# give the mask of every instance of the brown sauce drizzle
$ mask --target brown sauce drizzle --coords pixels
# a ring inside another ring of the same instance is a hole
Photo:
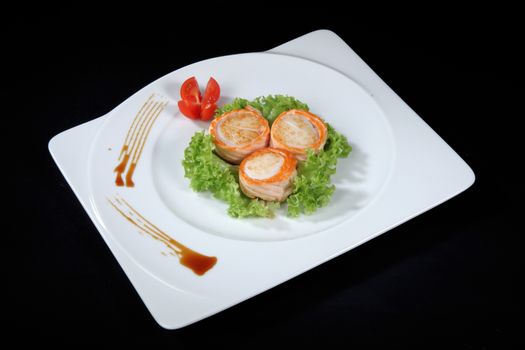
[[[176,256],[181,264],[191,269],[197,275],[202,276],[216,264],[217,258],[204,255],[197,252],[187,247],[175,240],[145,218],[129,204],[126,200],[121,197],[116,197],[112,199],[108,199],[109,203],[126,219],[142,231],[154,239],[163,243],[171,250],[170,255]]]
[[[154,94],[153,93],[143,105],[135,117],[128,131],[118,159],[119,163],[114,170],[116,174],[115,184],[120,187],[124,186],[129,187],[134,187],[135,185],[132,178],[137,164],[141,156],[143,149],[153,125],[160,114],[167,104],[167,102],[163,102],[153,101]],[[125,180],[121,177],[126,171]],[[131,162],[128,168],[130,160]]]
[[[114,172],[118,173],[117,174],[115,182],[117,186],[124,186],[124,182],[121,175],[125,171],[130,155],[125,153],[124,157],[119,165],[115,168]],[[124,146],[123,149],[124,151]]]

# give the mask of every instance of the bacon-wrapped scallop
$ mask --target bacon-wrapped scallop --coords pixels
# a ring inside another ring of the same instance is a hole
[[[216,151],[219,156],[229,162],[234,164],[238,164],[249,154],[257,150],[268,146],[270,131],[268,122],[256,109],[248,108],[227,112],[213,120],[210,125],[209,130],[216,147]]]
[[[281,113],[274,122],[271,129],[271,133],[270,146],[276,148],[283,149],[293,154],[299,160],[306,160],[306,150],[311,149],[316,153],[323,149],[327,138],[327,127],[321,118],[307,111],[294,109]]]
[[[297,160],[289,152],[282,150],[269,147],[254,152],[242,161],[239,168],[239,181],[241,189],[247,196],[253,198],[257,197],[269,201],[284,201],[291,193],[293,189],[293,181],[297,174],[296,168]]]

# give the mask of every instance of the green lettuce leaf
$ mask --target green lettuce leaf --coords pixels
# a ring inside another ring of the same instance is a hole
[[[211,136],[206,134],[202,131],[195,134],[192,138],[189,145],[185,150],[182,164],[185,171],[185,177],[190,179],[190,187],[197,192],[210,191],[214,197],[223,201],[229,204],[228,214],[234,217],[273,217],[275,214],[275,210],[279,207],[279,203],[267,202],[257,199],[250,199],[241,192],[237,179],[238,167],[230,164],[224,161],[213,152],[215,146],[212,141]]]
[[[228,214],[234,217],[273,217],[280,204],[257,199],[251,199],[244,195],[240,189],[238,182],[238,166],[234,166],[224,161],[213,152],[215,147],[210,136],[198,131],[192,138],[190,145],[186,148],[183,163],[186,177],[190,179],[190,187],[196,191],[210,191],[214,197],[229,204]],[[287,216],[296,217],[303,213],[312,214],[319,208],[326,206],[330,201],[336,187],[331,182],[331,176],[335,174],[338,159],[348,157],[352,149],[346,137],[338,132],[326,122],[328,132],[326,145],[318,154],[308,151],[306,160],[298,163],[298,175],[294,181],[292,194],[287,198]],[[250,100],[236,97],[231,104],[224,105],[217,110],[215,116],[237,109],[242,109],[249,105],[261,111],[263,115],[271,124],[280,113],[292,109],[308,110],[308,106],[293,97],[281,95],[271,95]]]
[[[348,157],[352,149],[345,136],[335,131],[333,127],[326,123],[328,131],[327,140],[324,149],[320,151],[316,156],[310,149],[307,154],[307,159],[303,162],[299,162],[298,169],[298,175],[294,181],[294,188],[292,193],[287,200],[288,207],[287,211],[287,215],[291,217],[297,217],[303,212],[306,214],[311,214],[321,207],[327,206],[335,190],[335,186],[330,181],[331,176],[336,173],[336,169],[338,158]]]

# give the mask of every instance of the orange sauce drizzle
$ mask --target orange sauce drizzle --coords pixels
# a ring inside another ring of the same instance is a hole
[[[108,199],[109,203],[127,220],[142,231],[154,239],[163,243],[166,247],[172,251],[168,254],[178,257],[180,263],[184,266],[191,269],[197,275],[202,276],[217,263],[217,258],[204,255],[189,248],[177,241],[149,221],[130,205],[126,200],[121,197],[116,197],[112,199]]]
[[[137,164],[141,156],[143,149],[153,125],[160,114],[168,102],[163,102],[153,101],[154,94],[153,93],[142,106],[133,121],[128,131],[118,159],[120,163],[115,167],[114,172],[116,173],[115,184],[120,187],[124,186],[129,187],[134,187],[133,176]],[[121,177],[126,171],[125,180]]]

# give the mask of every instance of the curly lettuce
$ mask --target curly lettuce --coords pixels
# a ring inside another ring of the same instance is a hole
[[[227,112],[237,109],[242,109],[249,105],[261,111],[262,115],[268,120],[271,125],[276,118],[283,112],[293,109],[299,109],[308,111],[309,109],[308,105],[290,96],[282,95],[269,95],[267,96],[262,96],[250,101],[242,98],[235,98],[232,103],[224,105],[216,110],[215,116],[219,116]]]
[[[189,145],[184,152],[184,158],[182,162],[185,172],[185,177],[190,178],[190,187],[194,190],[198,192],[210,191],[214,197],[229,204],[228,214],[234,217],[240,218],[245,217],[274,217],[275,211],[279,206],[279,203],[268,202],[258,199],[250,199],[241,192],[237,179],[238,167],[233,166],[219,158],[213,151],[215,147],[213,143],[210,135],[206,135],[203,131],[195,134],[192,138]]]
[[[229,204],[228,214],[238,218],[247,217],[273,217],[280,204],[257,199],[250,199],[241,192],[238,180],[238,166],[234,166],[224,161],[213,152],[215,147],[210,136],[202,132],[197,132],[186,149],[183,164],[185,171],[185,176],[190,179],[190,187],[198,192],[210,191],[214,197]],[[302,214],[312,214],[319,208],[326,206],[330,201],[336,187],[331,182],[331,176],[336,173],[337,159],[347,157],[352,149],[346,137],[338,132],[327,122],[327,141],[324,148],[317,154],[310,150],[307,154],[307,160],[298,163],[298,174],[293,184],[293,192],[287,199],[287,216],[296,217]],[[251,101],[243,98],[235,98],[232,103],[224,105],[217,110],[215,116],[237,109],[242,109],[249,105],[261,111],[263,115],[271,124],[282,112],[292,109],[300,109],[308,111],[308,105],[292,97],[281,95],[261,96]]]

